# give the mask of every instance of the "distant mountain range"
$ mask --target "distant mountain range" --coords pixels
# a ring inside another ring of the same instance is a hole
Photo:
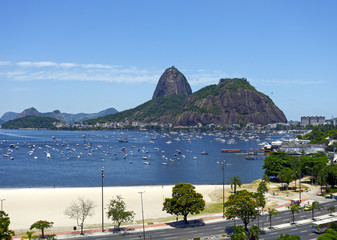
[[[62,113],[58,110],[56,110],[52,112],[42,113],[33,107],[28,109],[27,109],[20,113],[10,112],[6,112],[0,119],[0,124],[11,120],[22,118],[27,116],[31,116],[48,117],[56,119],[64,123],[69,123],[71,124],[77,122],[81,122],[90,119],[102,117],[119,112],[114,108],[109,108],[104,110],[97,113],[82,113],[74,114],[66,113]]]

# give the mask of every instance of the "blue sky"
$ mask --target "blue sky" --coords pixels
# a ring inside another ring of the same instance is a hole
[[[337,88],[337,1],[283,1],[191,1],[159,1],[117,0],[113,1],[59,0],[42,1],[28,0],[0,1],[0,116],[7,111],[20,112],[29,107],[35,107],[41,112],[49,112],[57,109],[64,113],[97,112],[113,106],[120,111],[135,107],[140,104],[151,99],[158,80],[165,69],[174,65],[185,75],[194,91],[208,85],[218,83],[219,78],[244,77],[258,90],[268,95],[285,114],[289,120],[299,120],[301,116],[321,115],[329,118],[336,116]]]

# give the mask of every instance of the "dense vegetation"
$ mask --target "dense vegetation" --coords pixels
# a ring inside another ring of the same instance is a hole
[[[31,116],[27,116],[22,118],[11,120],[7,122],[2,125],[2,128],[9,129],[29,128],[48,129],[54,129],[55,127],[54,123],[60,121],[58,120],[53,118],[47,117]]]
[[[278,177],[281,181],[288,184],[292,181],[302,178],[305,174],[313,177],[315,181],[321,185],[326,185],[331,187],[326,190],[328,192],[333,190],[337,185],[337,165],[328,165],[329,160],[327,156],[321,153],[317,153],[308,155],[303,155],[299,157],[291,156],[288,155],[284,152],[274,152],[269,156],[265,158],[263,167],[267,176],[274,176]]]
[[[298,138],[301,139],[306,139],[311,141],[311,143],[326,143],[326,144],[330,141],[326,138],[335,139],[337,139],[337,127],[329,124],[325,125],[313,126],[311,132],[305,135],[299,135]]]
[[[187,97],[186,95],[170,95],[172,96],[160,97],[156,98],[138,106],[135,108],[103,117],[86,121],[88,124],[103,123],[108,122],[123,121],[127,120],[132,121],[142,121],[147,120],[145,122],[158,121],[160,117],[168,115],[170,117],[175,116],[179,112],[179,108]]]
[[[307,126],[313,130],[309,133],[305,135],[301,135],[297,136],[299,139],[303,139],[310,140],[311,143],[315,144],[324,143],[322,144],[327,144],[328,146],[325,151],[333,151],[334,147],[335,148],[337,149],[337,142],[333,143],[334,144],[328,145],[331,139],[332,140],[337,140],[337,126],[335,126],[327,124],[328,125],[311,126]]]

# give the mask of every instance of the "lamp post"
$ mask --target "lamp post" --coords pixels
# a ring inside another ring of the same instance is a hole
[[[0,199],[1,203],[1,211],[3,211],[3,201],[7,200],[3,198]]]
[[[223,177],[222,175],[223,179],[222,178],[223,182],[222,180],[223,185],[223,220],[225,216],[225,205],[224,207],[225,196],[224,181],[224,161],[222,161],[221,165],[222,169]]]
[[[103,190],[103,186],[104,172],[104,168],[103,166],[101,170],[102,182],[102,232],[104,232],[104,205]]]
[[[301,155],[298,156],[299,168],[299,172],[300,176],[298,177],[300,177],[299,182],[299,198],[301,202],[301,158],[300,160]]]
[[[142,196],[145,191],[143,192],[139,192],[137,193],[141,194],[141,203],[142,213],[142,217],[143,231],[143,239],[145,240],[145,233],[144,218],[143,203],[143,197]]]

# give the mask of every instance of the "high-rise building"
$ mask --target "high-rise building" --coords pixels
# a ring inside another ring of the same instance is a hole
[[[325,122],[325,117],[321,116],[307,116],[305,117],[301,117],[301,125],[305,126],[308,125],[323,125]]]

